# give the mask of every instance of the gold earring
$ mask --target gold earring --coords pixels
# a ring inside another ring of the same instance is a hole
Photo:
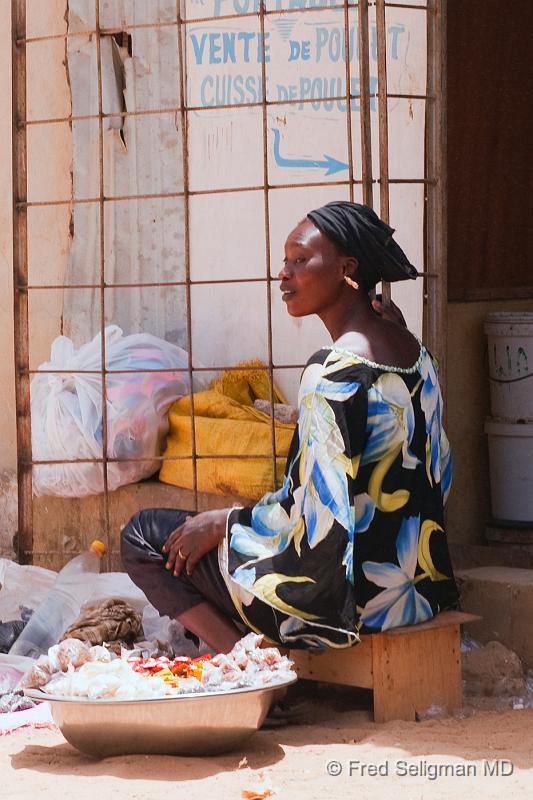
[[[359,284],[348,276],[346,274],[344,277],[345,282],[351,287],[356,290],[360,289],[359,288]]]

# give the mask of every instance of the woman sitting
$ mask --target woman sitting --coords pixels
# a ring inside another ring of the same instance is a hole
[[[125,569],[160,613],[174,617],[216,651],[227,652],[247,630],[259,631],[278,644],[294,648],[354,646],[360,634],[419,623],[456,604],[458,593],[452,572],[443,521],[443,507],[451,480],[450,448],[442,427],[442,400],[434,360],[422,344],[404,327],[375,312],[368,294],[380,280],[391,281],[417,277],[417,272],[392,238],[393,231],[365,205],[336,201],[310,213],[287,237],[280,286],[289,314],[296,317],[318,314],[334,342],[312,355],[303,371],[298,400],[299,419],[287,461],[284,485],[252,506],[192,514],[172,509],[149,509],[137,513],[122,532],[122,552]]]

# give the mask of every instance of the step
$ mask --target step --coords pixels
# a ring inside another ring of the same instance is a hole
[[[517,653],[526,668],[533,668],[533,637],[531,633],[531,621],[533,617],[533,570],[500,566],[488,566],[477,568],[455,571],[461,594],[461,607],[463,611],[482,616],[481,620],[470,625],[469,634],[483,644],[493,640],[498,641]]]

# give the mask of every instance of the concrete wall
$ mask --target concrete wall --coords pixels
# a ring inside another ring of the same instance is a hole
[[[486,314],[492,311],[533,311],[533,300],[522,300],[467,303],[452,303],[448,304],[447,429],[454,453],[454,481],[448,505],[448,531],[451,541],[463,544],[480,544],[483,539],[485,524],[490,513],[490,495],[487,440],[483,429],[485,419],[490,413],[488,370],[486,351],[486,339],[483,329],[483,324]]]

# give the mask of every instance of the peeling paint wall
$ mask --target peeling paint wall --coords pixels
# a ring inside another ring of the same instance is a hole
[[[183,197],[124,200],[105,203],[105,283],[146,283],[184,280],[184,212]],[[183,191],[182,142],[176,113],[107,118],[104,122],[104,184],[106,197],[163,194]],[[131,31],[131,54],[110,35],[101,39],[103,113],[172,108],[180,105],[177,38],[175,27],[156,29],[138,29]],[[186,347],[185,291],[183,287],[109,289],[105,292],[106,324],[117,323],[127,333],[146,331]],[[72,246],[67,275],[69,284],[99,284],[100,273],[99,205],[92,203],[74,206]],[[81,36],[69,39],[67,56],[74,115],[98,114],[97,54],[94,36]],[[75,199],[98,196],[100,191],[99,128],[97,119],[73,123],[73,195]],[[100,294],[98,290],[71,290],[64,301],[64,333],[80,343],[94,336],[100,328]],[[145,0],[130,2],[102,2],[101,23],[103,27],[117,29],[117,40],[123,27],[146,20]],[[69,0],[68,23],[70,30],[91,29],[94,25],[94,0]],[[175,13],[175,0],[161,0],[151,4],[149,18],[168,19]]]
[[[33,201],[70,200],[72,189],[72,144],[71,129],[68,121],[44,125],[31,125],[27,127],[28,169],[28,200]],[[28,278],[30,285],[47,286],[63,284],[67,269],[70,240],[71,211],[68,204],[52,206],[36,206],[28,208]],[[62,39],[32,42],[27,47],[27,120],[58,119],[66,117],[72,112],[66,62],[65,43]],[[29,311],[30,367],[35,368],[49,357],[51,342],[61,330],[63,305],[65,297],[61,290],[44,289],[29,292]],[[67,0],[52,0],[46,4],[31,0],[27,4],[27,37],[65,34]]]

